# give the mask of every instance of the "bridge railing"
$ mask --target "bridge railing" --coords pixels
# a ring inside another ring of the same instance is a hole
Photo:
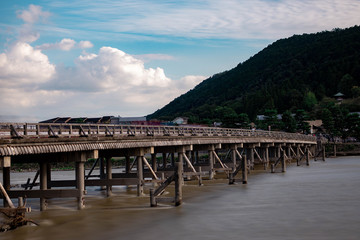
[[[268,137],[274,139],[290,139],[312,141],[316,141],[316,138],[312,136],[295,133],[291,133],[272,131],[256,130],[227,128],[207,127],[185,126],[170,126],[138,125],[126,125],[104,124],[79,124],[39,123],[0,123],[0,139],[19,138],[65,138],[88,137],[102,137],[106,136],[110,137],[123,136],[185,136],[189,137],[194,136],[220,136],[224,137],[228,136],[251,137]]]

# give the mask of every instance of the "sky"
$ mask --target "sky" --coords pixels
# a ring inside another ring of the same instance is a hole
[[[243,62],[276,40],[293,36],[295,34],[312,33],[339,28],[345,28],[360,24],[360,0],[185,0],[181,1],[169,0],[74,0],[70,1],[50,0],[14,0],[8,1],[2,0],[0,6],[0,122],[36,122],[54,117],[143,116],[152,113],[214,74],[228,70]]]

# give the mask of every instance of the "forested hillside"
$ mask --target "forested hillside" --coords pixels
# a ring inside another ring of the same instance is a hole
[[[156,119],[171,120],[177,116],[187,116],[192,122],[210,123],[214,121],[240,121],[239,118],[247,117],[254,122],[257,115],[263,114],[270,109],[278,113],[295,113],[300,109],[307,113],[308,118],[316,118],[320,107],[330,102],[332,97],[338,92],[342,92],[347,100],[343,102],[349,111],[360,111],[360,27],[356,26],[348,29],[336,29],[313,34],[296,35],[289,38],[276,41],[249,59],[230,70],[210,77],[185,94],[177,98],[161,109],[148,116],[149,119]]]

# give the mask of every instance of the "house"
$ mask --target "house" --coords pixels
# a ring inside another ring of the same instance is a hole
[[[188,118],[186,117],[179,117],[175,118],[172,122],[175,124],[180,125],[184,125],[188,124]]]
[[[338,102],[342,102],[342,100],[343,100],[345,95],[340,92],[338,92],[338,93],[334,95],[334,96]]]
[[[146,125],[147,123],[146,117],[123,117],[117,116],[119,117],[112,117],[110,121],[111,124],[115,124],[130,125]]]
[[[323,131],[322,127],[323,123],[322,120],[315,120],[311,121],[305,121],[309,124],[310,128],[310,134],[312,134]]]

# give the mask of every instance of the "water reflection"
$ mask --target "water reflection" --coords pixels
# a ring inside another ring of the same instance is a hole
[[[86,200],[86,209],[82,211],[77,211],[75,200],[51,200],[50,209],[44,212],[35,211],[28,216],[41,223],[40,227],[27,226],[11,232],[0,234],[0,239],[84,239],[88,240],[97,239],[157,239],[161,238],[174,239],[327,239],[360,239],[360,189],[357,185],[360,181],[360,157],[344,157],[335,159],[329,159],[325,162],[311,162],[310,167],[293,165],[288,168],[286,173],[253,173],[249,176],[248,185],[240,184],[229,186],[226,180],[217,180],[210,183],[206,181],[202,187],[187,184],[184,189],[184,204],[179,207],[161,205],[156,208],[149,208],[149,197],[137,198],[135,189],[129,189],[118,187],[114,188],[116,195],[107,199],[102,196],[101,192],[92,190]],[[38,206],[38,200],[33,203]]]

